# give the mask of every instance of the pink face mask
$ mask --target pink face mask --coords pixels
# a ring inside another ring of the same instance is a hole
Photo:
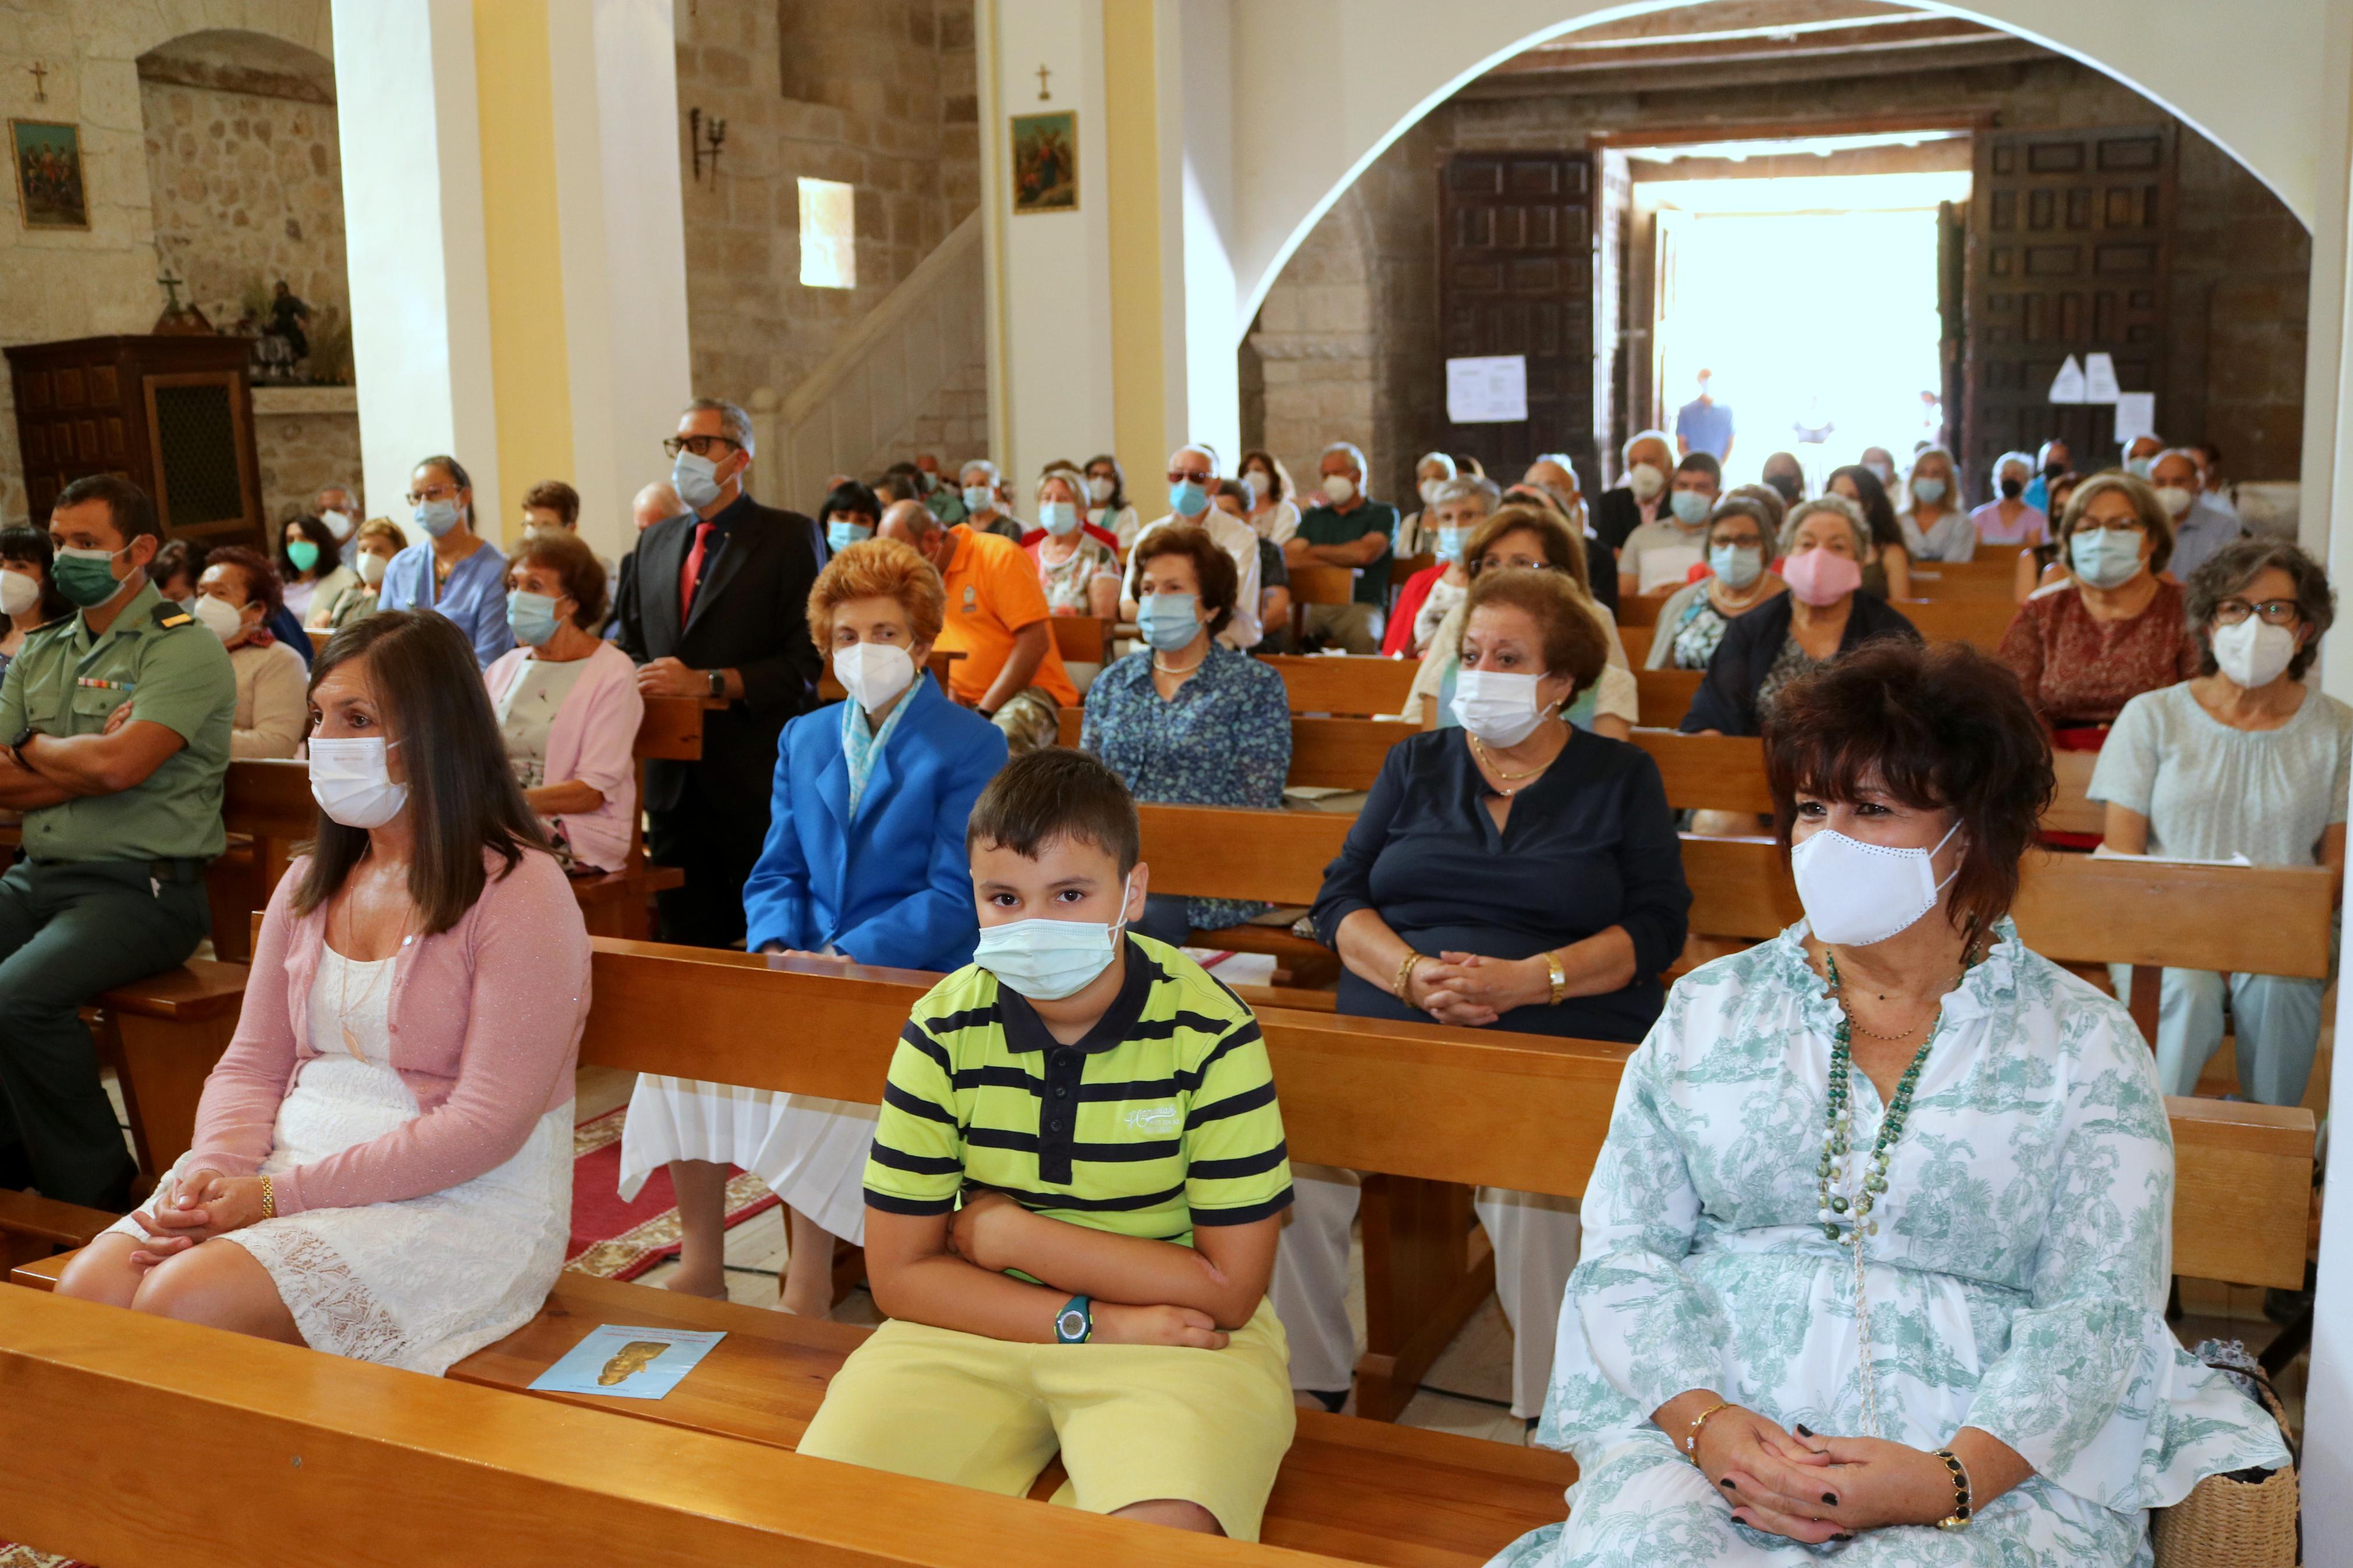
[[[1788,558],[1781,572],[1793,595],[1802,602],[1816,607],[1827,606],[1861,587],[1862,567],[1853,559],[1817,547]]]

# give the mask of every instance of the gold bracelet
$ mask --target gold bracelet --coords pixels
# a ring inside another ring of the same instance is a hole
[[[1398,968],[1393,988],[1398,998],[1410,1007],[1409,984],[1411,973],[1415,966],[1425,959],[1426,955],[1409,950]]]
[[[1557,1006],[1565,1000],[1567,983],[1565,969],[1556,951],[1547,950],[1541,955],[1548,971],[1550,987],[1549,1005]]]
[[[1958,1458],[1948,1449],[1935,1450],[1933,1456],[1945,1463],[1954,1482],[1956,1497],[1953,1513],[1936,1522],[1936,1528],[1943,1531],[1961,1531],[1968,1528],[1973,1517],[1971,1483],[1965,1467]]]
[[[1720,1399],[1716,1404],[1704,1411],[1689,1424],[1683,1445],[1686,1456],[1695,1467],[1699,1464],[1696,1458],[1696,1445],[1704,1424],[1718,1413],[1733,1407],[1733,1402]]]
[[[266,1221],[276,1217],[273,1180],[269,1175],[260,1176],[262,1205],[261,1219]]]

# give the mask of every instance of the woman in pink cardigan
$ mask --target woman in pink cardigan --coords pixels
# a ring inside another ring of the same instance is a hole
[[[311,676],[311,786],[322,810],[313,856],[295,861],[268,907],[237,1032],[204,1089],[194,1140],[150,1202],[84,1249],[59,1283],[65,1293],[435,1374],[530,1319],[560,1270],[569,1224],[574,1068],[589,1000],[589,949],[576,900],[514,783],[466,634],[438,614],[395,611],[353,624],[331,641]]]
[[[638,803],[634,748],[644,709],[631,659],[596,634],[607,615],[604,568],[587,545],[572,533],[547,528],[530,534],[509,565],[508,618],[519,646],[492,662],[483,673],[509,760],[525,795],[567,870],[617,871],[626,861]]]

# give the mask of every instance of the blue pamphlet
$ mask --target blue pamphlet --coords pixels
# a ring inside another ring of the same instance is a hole
[[[723,1331],[704,1331],[603,1324],[528,1385],[531,1390],[659,1400],[664,1397],[726,1334]]]

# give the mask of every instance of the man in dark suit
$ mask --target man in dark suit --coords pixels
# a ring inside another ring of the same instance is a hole
[[[643,530],[620,589],[620,647],[639,664],[638,683],[646,697],[723,699],[728,706],[705,714],[702,759],[693,763],[657,760],[648,763],[649,852],[654,863],[683,868],[685,886],[658,894],[659,935],[663,941],[723,948],[745,934],[743,887],[764,846],[780,731],[788,720],[813,706],[821,660],[806,626],[806,601],[827,554],[818,526],[804,515],[758,505],[742,489],[754,453],[751,423],[740,406],[701,397],[687,407],[667,448],[674,461],[671,482],[687,510]]]

